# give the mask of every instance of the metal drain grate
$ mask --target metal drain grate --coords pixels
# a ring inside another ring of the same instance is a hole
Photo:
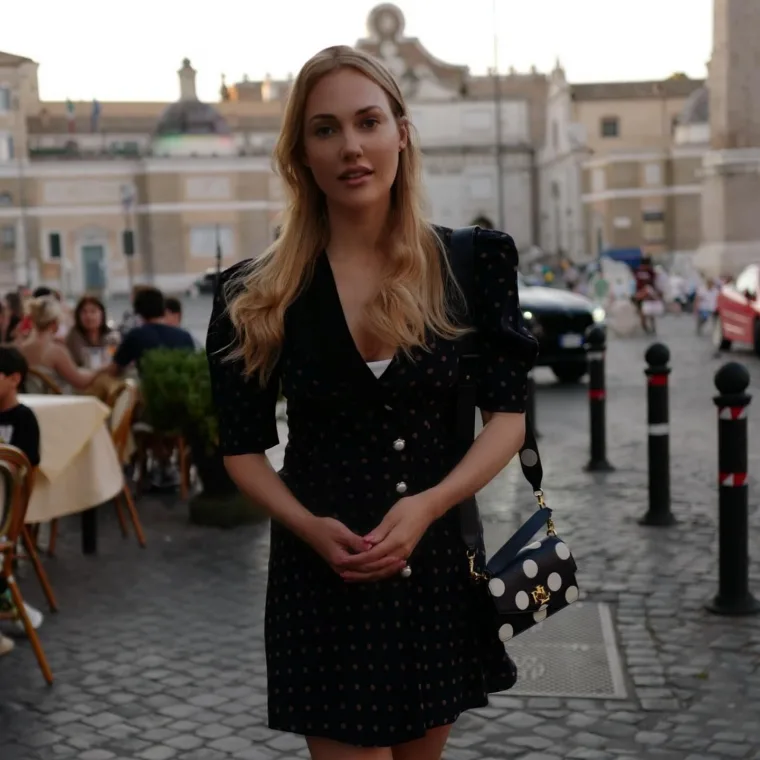
[[[578,602],[552,618],[534,627],[506,646],[518,669],[518,683],[507,694],[517,696],[545,696],[575,698],[624,699],[627,695],[622,662],[615,638],[612,618],[609,607],[602,603]]]

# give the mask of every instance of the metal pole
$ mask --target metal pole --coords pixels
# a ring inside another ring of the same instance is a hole
[[[748,615],[760,612],[760,604],[749,589],[748,465],[747,410],[752,398],[746,391],[750,381],[749,371],[742,364],[731,362],[722,367],[715,375],[715,385],[720,394],[713,398],[718,410],[718,422],[719,520],[718,525],[719,575],[718,592],[714,599],[705,606],[709,612],[726,615]]]
[[[126,259],[128,282],[128,286],[130,298],[133,291],[134,283],[133,267],[134,247],[134,233],[133,228],[134,220],[132,216],[132,212],[134,201],[134,194],[132,188],[128,185],[122,185],[120,190],[124,217],[123,250],[123,254]]]
[[[589,328],[586,333],[586,346],[589,374],[590,459],[585,469],[590,472],[609,472],[615,469],[607,460],[606,451],[606,399],[605,366],[606,337],[604,329],[597,324]]]
[[[646,351],[645,358],[648,366],[645,371],[648,381],[647,397],[648,403],[647,413],[648,423],[648,484],[649,502],[648,511],[638,522],[643,525],[666,527],[675,524],[676,520],[671,510],[670,481],[669,410],[669,398],[668,377],[671,371],[668,365],[670,357],[669,349],[664,344],[655,343]]]
[[[504,206],[504,174],[502,148],[502,110],[499,68],[497,18],[497,0],[493,0],[492,7],[493,39],[493,76],[495,120],[495,142],[497,185],[497,202],[498,206],[497,215],[499,229],[504,231],[506,224]]]
[[[221,274],[222,268],[222,256],[223,258],[220,236],[220,226],[221,225],[217,224],[215,229],[216,237],[216,276],[218,281]]]

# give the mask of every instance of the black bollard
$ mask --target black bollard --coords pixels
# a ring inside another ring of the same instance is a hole
[[[648,385],[647,392],[648,451],[649,499],[648,511],[638,522],[643,525],[664,527],[674,525],[676,520],[671,510],[670,497],[669,399],[668,377],[671,371],[668,365],[670,357],[669,349],[663,343],[654,343],[647,349],[645,356],[645,360],[649,366],[645,370]]]
[[[715,384],[720,394],[713,399],[718,409],[719,507],[719,584],[717,596],[705,606],[710,612],[726,615],[746,615],[760,612],[760,603],[749,590],[748,484],[747,479],[748,457],[747,410],[752,397],[746,392],[750,379],[748,371],[741,363],[729,362],[719,369],[715,376]]]
[[[534,435],[537,439],[541,437],[537,429],[536,410],[536,386],[532,371],[530,372],[527,379],[527,392],[526,415],[526,423],[532,425]]]
[[[598,325],[594,325],[587,329],[585,345],[587,356],[589,375],[590,451],[590,459],[584,470],[591,472],[609,472],[615,469],[607,460],[606,451],[606,401],[605,378],[605,359],[606,337],[604,328]]]

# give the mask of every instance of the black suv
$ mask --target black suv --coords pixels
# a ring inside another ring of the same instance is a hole
[[[603,324],[606,315],[603,309],[584,296],[557,288],[529,285],[520,277],[519,282],[519,296],[525,324],[539,343],[537,366],[549,366],[560,382],[578,382],[587,372],[586,354],[584,348],[584,333],[591,324]]]

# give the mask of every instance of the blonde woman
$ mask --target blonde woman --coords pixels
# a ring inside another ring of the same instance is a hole
[[[511,688],[517,674],[490,621],[487,590],[471,584],[455,506],[487,484],[511,459],[523,442],[526,372],[535,357],[535,343],[521,325],[516,289],[517,253],[509,235],[482,231],[476,242],[477,329],[483,355],[478,400],[488,422],[467,455],[458,462],[454,417],[460,325],[453,320],[452,299],[456,295],[445,254],[451,231],[432,227],[422,216],[420,150],[397,82],[377,60],[347,47],[333,47],[308,61],[293,84],[274,158],[289,197],[279,237],[260,258],[235,265],[224,274],[215,299],[207,345],[226,468],[243,493],[266,507],[272,518],[266,624],[269,726],[305,736],[313,760],[439,760],[452,725],[463,711],[487,705],[488,693]],[[278,442],[274,409],[281,386],[288,403],[289,436],[283,469],[275,473],[264,452]]]
[[[78,368],[68,348],[57,339],[64,316],[60,302],[51,295],[31,299],[27,306],[32,328],[31,333],[16,344],[30,368],[46,374],[58,385],[64,389],[85,390],[96,378],[96,373]]]

